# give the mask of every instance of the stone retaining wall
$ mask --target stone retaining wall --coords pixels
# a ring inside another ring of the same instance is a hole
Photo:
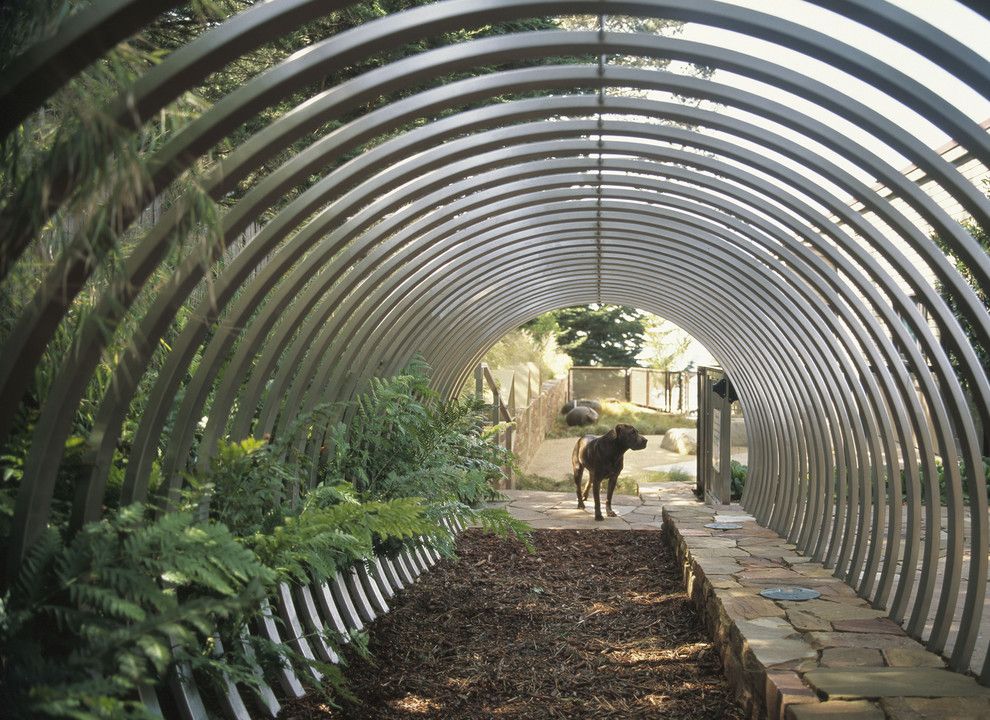
[[[944,661],[910,637],[881,610],[874,609],[819,563],[812,562],[774,532],[759,526],[736,505],[716,513],[695,499],[686,484],[657,488],[663,508],[663,532],[682,564],[686,586],[722,656],[724,673],[751,718],[802,720],[829,716],[860,720],[990,719],[990,689],[978,685],[973,677],[946,670]],[[804,602],[771,601],[759,595],[763,588],[790,586],[811,588],[821,593],[821,598]],[[738,522],[743,529],[722,531],[703,527],[714,520]]]
[[[567,384],[562,378],[544,382],[538,395],[529,406],[516,414],[512,443],[512,450],[517,454],[519,467],[525,467],[537,451],[551,428],[566,399],[567,391]]]

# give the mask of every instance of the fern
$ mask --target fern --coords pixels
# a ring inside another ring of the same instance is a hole
[[[326,407],[296,420],[273,443],[252,439],[221,443],[206,472],[190,475],[181,511],[153,517],[141,504],[122,508],[104,521],[85,526],[67,545],[55,529],[44,534],[22,563],[20,575],[0,602],[3,706],[12,717],[145,717],[145,709],[135,700],[137,688],[156,683],[180,662],[208,681],[228,680],[250,686],[258,682],[253,663],[291,665],[306,679],[314,667],[327,678],[320,691],[347,695],[343,669],[299,656],[288,647],[243,634],[277,583],[322,581],[378,553],[390,555],[403,546],[426,542],[448,557],[456,550],[449,522],[478,526],[492,532],[516,535],[529,545],[528,526],[485,504],[499,496],[491,485],[512,458],[485,438],[477,404],[441,401],[430,389],[426,366],[418,361],[397,377],[373,380],[352,406],[353,422],[330,426],[321,483],[308,489],[303,481],[311,473],[306,454],[294,451],[329,425]],[[362,636],[342,638],[328,632],[324,640],[338,651],[345,642],[367,649]]]
[[[136,505],[124,508],[112,518],[86,526],[66,545],[55,530],[45,534],[22,564],[19,576],[0,606],[3,659],[3,702],[11,717],[142,717],[141,705],[135,701],[137,687],[152,684],[169,670],[177,652],[187,658],[201,655],[218,623],[244,624],[275,581],[275,575],[221,525],[195,522],[189,513],[168,514],[152,520],[144,507]]]

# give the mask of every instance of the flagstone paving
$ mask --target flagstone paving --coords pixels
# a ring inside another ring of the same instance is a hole
[[[512,514],[539,528],[582,528],[598,530],[647,529],[663,532],[683,563],[686,588],[704,616],[708,629],[720,648],[725,675],[743,703],[755,717],[794,720],[841,718],[848,720],[920,720],[924,718],[990,720],[990,688],[981,687],[971,676],[949,671],[943,659],[927,650],[879,611],[872,608],[830,570],[796,553],[794,545],[758,524],[737,505],[715,510],[694,498],[691,483],[641,483],[639,496],[615,496],[612,504],[618,516],[597,523],[593,518],[593,503],[578,511],[573,492],[506,491],[504,504]],[[812,588],[821,593],[820,598],[803,602],[770,600],[758,595],[763,588],[795,586]],[[742,530],[721,531],[703,527],[713,521],[742,523]]]

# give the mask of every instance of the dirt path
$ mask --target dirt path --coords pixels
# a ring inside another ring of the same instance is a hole
[[[673,559],[657,532],[639,531],[600,532],[567,530],[534,532],[536,554],[529,554],[518,542],[498,539],[469,530],[459,543],[459,562],[444,561],[395,598],[392,610],[374,624],[370,637],[373,663],[351,658],[347,673],[357,700],[333,711],[311,697],[287,706],[281,717],[296,720],[306,718],[369,719],[593,718],[597,720],[670,717],[688,720],[744,717],[732,701],[720,671],[718,655],[707,640],[682,587]]]

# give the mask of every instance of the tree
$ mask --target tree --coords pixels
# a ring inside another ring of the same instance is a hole
[[[636,366],[636,356],[641,352],[645,339],[645,314],[634,308],[623,306],[593,304],[585,307],[573,307],[560,310],[555,313],[557,325],[561,328],[557,335],[558,344],[573,360],[575,365]]]
[[[652,315],[646,322],[644,346],[646,364],[653,368],[660,370],[670,370],[677,366],[678,361],[691,345],[692,337],[675,324],[669,321]]]
[[[949,288],[945,287],[942,283],[938,283],[937,288],[941,296],[958,320],[963,331],[970,343],[985,373],[990,375],[990,349],[981,343],[970,320],[962,314],[958,299]],[[960,274],[972,288],[988,313],[990,313],[990,291],[980,286],[969,267],[953,254],[947,243],[939,235],[934,235],[933,239],[952,262]],[[962,224],[986,253],[990,255],[990,230],[971,222],[967,222]],[[959,369],[960,360],[953,352],[949,351],[950,360],[965,389],[972,392]],[[990,456],[990,427],[983,427],[982,453]],[[990,188],[990,180],[985,183]]]

